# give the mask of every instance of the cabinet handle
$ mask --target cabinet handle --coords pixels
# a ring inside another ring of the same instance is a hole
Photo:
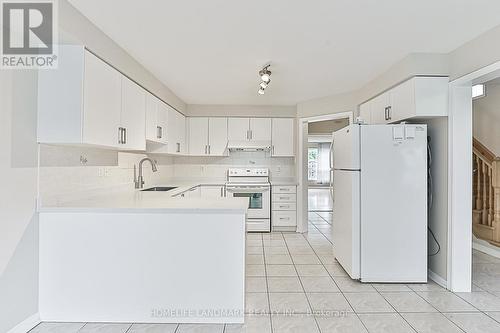
[[[207,154],[207,145],[205,145],[205,154]]]
[[[127,142],[127,129],[125,128],[123,128],[124,137],[123,144],[126,144]]]
[[[210,156],[211,152],[211,145],[208,145],[208,153]]]
[[[180,143],[176,143],[177,147],[177,148],[176,152],[179,153],[180,151]]]
[[[250,138],[252,141],[253,137],[253,132],[254,131],[250,130]]]
[[[157,139],[161,139],[162,137],[162,130],[161,126],[157,126]]]
[[[122,127],[119,127],[118,130],[118,144],[122,144],[123,138]]]
[[[246,134],[248,134],[246,136],[248,141],[250,138],[249,132],[250,132],[248,129]]]
[[[271,155],[274,156],[274,150],[275,148],[273,144],[272,146],[272,150]]]
[[[221,192],[221,197],[225,196],[223,194],[223,187],[220,188]]]
[[[384,112],[384,120],[386,120],[387,122],[388,118],[388,109],[389,108],[385,107]]]
[[[388,106],[387,108],[388,114],[388,120],[392,120],[392,106]]]
[[[287,218],[281,217],[278,219],[283,220],[290,220],[290,217],[285,217]]]

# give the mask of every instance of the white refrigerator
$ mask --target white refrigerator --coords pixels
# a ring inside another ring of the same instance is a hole
[[[427,125],[404,124],[392,125],[366,125],[354,124],[333,133],[333,213],[332,236],[334,251],[337,260],[351,277],[365,282],[398,283],[427,282]]]

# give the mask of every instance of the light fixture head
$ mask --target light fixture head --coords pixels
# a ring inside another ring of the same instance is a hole
[[[270,82],[270,80],[266,82],[264,81],[261,82],[260,85],[261,88],[264,89],[267,87]]]
[[[270,65],[268,65],[263,68],[263,69],[259,71],[259,74],[262,80],[263,81],[267,83],[270,81],[271,71],[268,69]]]
[[[258,91],[258,92],[260,95],[264,95],[265,91],[264,88],[261,87]]]

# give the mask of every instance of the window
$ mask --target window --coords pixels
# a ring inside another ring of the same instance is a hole
[[[318,179],[318,168],[319,148],[317,147],[311,147],[309,148],[308,149],[308,180],[311,181],[317,181]]]
[[[486,94],[485,89],[485,85],[483,84],[480,84],[472,86],[472,98],[475,99],[485,97]]]

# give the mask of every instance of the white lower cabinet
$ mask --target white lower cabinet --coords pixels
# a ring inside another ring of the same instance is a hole
[[[296,186],[287,185],[283,186],[272,186],[272,215],[271,217],[272,229],[276,231],[295,231],[297,226],[296,197]]]
[[[225,186],[223,185],[202,185],[201,187],[200,185],[201,191],[201,197],[204,198],[218,198],[225,197]]]

